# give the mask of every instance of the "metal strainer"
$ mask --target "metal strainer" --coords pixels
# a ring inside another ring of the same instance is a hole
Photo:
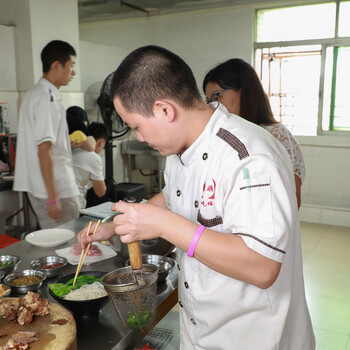
[[[100,279],[105,288],[120,318],[125,325],[130,328],[142,331],[152,322],[155,316],[157,307],[156,298],[157,289],[158,267],[154,265],[144,264],[141,270],[134,271],[130,266],[117,269],[108,273]],[[139,278],[143,279],[144,283],[138,283]]]

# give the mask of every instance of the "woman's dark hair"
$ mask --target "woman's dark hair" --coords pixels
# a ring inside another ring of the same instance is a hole
[[[241,59],[232,59],[220,64],[208,72],[205,77],[203,83],[203,90],[205,94],[206,87],[209,82],[215,83],[224,89],[230,86],[235,85],[233,89],[240,92],[240,116],[245,119],[256,124],[270,125],[277,123],[273,115],[268,98],[263,88],[260,80],[254,68],[246,62]]]
[[[191,109],[195,107],[198,101],[202,101],[194,76],[189,66],[178,56],[172,52],[164,48],[156,46],[145,46],[139,48],[132,52],[124,59],[115,72],[111,83],[110,94],[112,99],[118,97],[121,103],[126,110],[130,112],[135,112],[145,116],[152,116],[154,103],[158,99],[170,99],[176,102],[185,108]]]
[[[46,45],[43,49],[41,53],[41,59],[44,73],[49,73],[50,69],[53,62],[59,61],[63,67],[66,62],[70,61],[71,56],[76,56],[76,52],[74,48],[68,43],[63,41],[57,40],[53,40]]]
[[[72,106],[67,109],[66,114],[67,121],[69,132],[69,134],[73,133],[74,131],[78,130],[82,131],[85,135],[89,135],[88,128],[85,124],[84,122],[86,121],[88,122],[87,114],[86,114],[85,110],[80,107],[76,106]]]

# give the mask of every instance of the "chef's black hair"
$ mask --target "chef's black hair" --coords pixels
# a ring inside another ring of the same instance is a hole
[[[189,66],[178,56],[172,52],[162,47],[149,45],[139,48],[132,52],[124,59],[115,72],[111,84],[110,95],[113,100],[117,96],[121,103],[126,110],[130,112],[135,112],[145,116],[152,116],[154,103],[157,99],[169,99],[175,101],[184,108],[191,109],[195,107],[197,103],[201,98],[194,76]]]
[[[203,81],[203,91],[206,92],[206,87],[209,82],[212,82],[217,84],[224,89],[230,86],[234,85],[233,89],[241,92],[240,99],[240,116],[256,124],[261,125],[259,124],[269,125],[277,123],[273,115],[271,108],[270,103],[257,74],[253,67],[242,59],[235,58],[226,61],[216,66],[207,73]]]
[[[76,56],[76,52],[74,48],[68,43],[64,41],[58,40],[53,40],[46,45],[43,49],[41,53],[41,59],[44,73],[48,73],[50,71],[52,63],[56,61],[60,62],[63,67],[66,62],[70,61],[71,56]]]

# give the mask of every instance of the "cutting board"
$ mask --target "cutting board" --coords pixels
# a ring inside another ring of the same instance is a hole
[[[53,303],[49,303],[48,306],[50,313],[42,316],[34,316],[33,321],[30,323],[22,326],[17,322],[11,322],[1,316],[0,321],[0,330],[8,335],[0,340],[0,346],[6,344],[7,341],[11,336],[19,331],[33,331],[37,332],[40,338],[38,341],[31,343],[29,349],[32,350],[77,350],[76,331],[76,326],[74,318],[69,311],[58,305]],[[18,298],[4,298],[0,300],[0,305],[5,302],[18,303]]]

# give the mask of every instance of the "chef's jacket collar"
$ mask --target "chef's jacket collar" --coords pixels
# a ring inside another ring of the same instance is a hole
[[[55,85],[53,85],[50,81],[43,77],[41,77],[39,81],[39,83],[43,84],[46,88],[47,87],[50,93],[50,95],[54,96],[56,100],[61,101],[61,96],[58,89],[57,89]]]
[[[181,162],[184,166],[188,166],[198,159],[198,157],[201,157],[203,153],[208,152],[211,141],[211,135],[215,135],[217,131],[221,126],[223,121],[222,114],[225,114],[228,118],[229,115],[226,109],[223,105],[218,102],[213,102],[209,105],[215,108],[215,109],[206,126],[202,133],[200,135],[190,147],[181,153],[177,154]]]

